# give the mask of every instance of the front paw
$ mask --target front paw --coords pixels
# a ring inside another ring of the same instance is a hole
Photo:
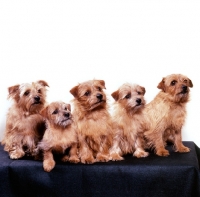
[[[136,150],[133,155],[134,156],[138,158],[145,157],[146,157],[150,154],[149,153],[144,151],[138,150]]]
[[[178,148],[176,152],[187,153],[185,152],[190,152],[190,148],[183,146],[182,145],[179,149]]]
[[[80,158],[79,160],[78,156],[74,155],[75,156],[70,156],[69,158],[69,162],[73,163],[77,163],[80,162]]]
[[[97,162],[108,162],[110,160],[109,157],[109,156],[102,154],[97,154],[96,159]]]
[[[118,153],[112,153],[110,156],[110,160],[115,161],[117,161],[124,160],[123,156],[122,158]]]
[[[95,160],[92,156],[87,157],[83,156],[82,158],[81,156],[81,163],[88,164],[92,164],[96,161]]]
[[[53,160],[44,160],[43,163],[43,167],[46,172],[50,172],[55,166],[55,161]]]
[[[24,151],[20,149],[16,149],[16,150],[9,152],[9,155],[11,159],[17,159],[22,158],[25,154],[25,152]]]
[[[169,156],[169,151],[165,149],[158,149],[156,152],[157,155],[160,156]]]

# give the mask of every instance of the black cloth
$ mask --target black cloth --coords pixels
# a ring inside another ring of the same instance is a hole
[[[31,159],[25,158],[14,160],[9,159],[8,153],[4,151],[2,146],[0,146],[0,197],[57,197],[80,197],[134,197],[196,197],[200,196],[199,157],[200,153],[199,149],[194,142],[183,142],[186,146],[190,148],[192,152],[186,153],[178,153],[173,151],[173,146],[167,146],[167,148],[170,152],[170,156],[166,157],[160,157],[151,152],[149,156],[145,158],[136,158],[131,155],[127,155],[123,161],[111,161],[103,163],[87,164],[80,164],[64,163],[57,161],[55,168],[49,173],[44,171],[42,165],[42,161],[35,161]]]

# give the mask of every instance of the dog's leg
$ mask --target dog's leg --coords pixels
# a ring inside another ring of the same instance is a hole
[[[44,151],[44,156],[43,167],[46,172],[50,172],[55,166],[55,163],[52,152],[50,151],[46,151],[45,153]]]
[[[9,155],[11,159],[17,159],[22,158],[25,154],[25,152],[24,152],[22,147],[18,145],[13,145],[11,149],[9,149]]]
[[[183,145],[182,140],[181,134],[181,130],[177,131],[175,133],[175,143],[174,141],[175,144],[176,152],[184,152],[182,153],[186,152],[190,152],[190,149],[187,147]]]
[[[80,160],[78,157],[78,153],[77,144],[75,144],[77,143],[73,144],[71,148],[69,153],[70,157],[69,156],[69,161],[73,163],[77,163],[81,161]]]
[[[122,160],[125,159],[121,156],[122,154],[122,152],[120,148],[118,143],[115,141],[113,144],[113,145],[110,150],[110,160],[115,161]]]
[[[146,157],[150,154],[144,150],[143,147],[143,143],[144,143],[141,137],[138,136],[135,142],[135,148],[134,146],[135,150],[135,153],[134,151],[133,156],[136,156],[137,158]]]

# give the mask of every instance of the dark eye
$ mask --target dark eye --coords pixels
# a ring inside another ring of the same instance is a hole
[[[39,88],[38,93],[41,93],[41,89],[40,90]]]
[[[177,82],[178,81],[174,80],[171,82],[171,86],[174,86]]]
[[[30,92],[31,91],[27,91],[23,94],[26,96],[28,96]]]
[[[57,114],[58,112],[57,108],[56,110],[54,110],[52,114]]]
[[[131,94],[128,94],[124,97],[127,99],[131,98]]]
[[[101,87],[96,88],[99,90],[97,91],[101,91],[102,90]]]
[[[86,96],[89,96],[90,92],[88,91],[86,92],[85,93],[84,95]]]
[[[184,83],[187,83],[187,79],[186,80],[185,78]]]
[[[143,94],[141,92],[137,92],[139,96],[140,95]]]
[[[66,106],[65,108],[63,109],[67,111],[68,110]]]

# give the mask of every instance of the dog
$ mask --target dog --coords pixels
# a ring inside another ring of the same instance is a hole
[[[79,150],[79,154],[81,162],[84,163],[91,164],[95,162],[105,162],[109,161],[110,156],[109,155],[109,149],[112,144],[113,131],[112,126],[112,120],[109,111],[106,95],[104,91],[105,87],[105,83],[104,80],[90,80],[79,84],[71,89],[70,92],[74,97],[73,101],[74,107],[74,116],[76,120],[78,128]]]
[[[48,85],[46,81],[42,80],[38,80],[40,81],[29,83],[23,83],[19,85],[15,85],[8,88],[8,98],[12,99],[13,103],[9,109],[7,114],[6,125],[4,136],[2,141],[2,145],[4,145],[4,150],[8,152],[11,159],[18,159],[24,156],[30,156],[37,157],[37,143],[41,140],[44,133],[45,128],[45,124],[43,118],[39,113],[44,107],[46,103],[46,93]]]
[[[149,153],[144,150],[144,144],[143,127],[144,121],[143,110],[146,102],[144,98],[145,88],[137,84],[125,83],[116,91],[111,94],[115,101],[113,107],[114,111],[113,114],[115,134],[113,142],[113,146],[111,149],[110,154],[113,160],[123,160],[123,155],[130,154],[138,158],[143,157],[147,157]]]
[[[158,156],[169,156],[169,151],[165,149],[167,141],[171,141],[174,145],[176,152],[189,152],[190,150],[189,148],[183,145],[181,131],[183,126],[185,122],[186,114],[186,105],[189,100],[189,96],[190,90],[193,86],[192,81],[187,77],[181,74],[172,74],[163,78],[161,82],[158,84],[157,88],[161,90],[151,102],[147,104],[144,110],[146,121],[145,131],[144,134],[149,148],[153,148]]]
[[[46,172],[50,172],[55,166],[54,154],[55,155],[61,155],[61,159],[63,162],[70,161],[68,162],[78,163],[79,161],[77,150],[78,137],[77,136],[77,128],[73,120],[73,117],[71,113],[71,105],[63,102],[61,101],[55,101],[57,102],[53,102],[46,106],[46,108],[42,110],[41,115],[45,118],[46,122],[46,128],[47,128],[44,134],[43,138],[41,142],[40,141],[38,147],[43,153],[43,167]],[[69,150],[70,148],[69,153],[66,153],[68,148]]]

